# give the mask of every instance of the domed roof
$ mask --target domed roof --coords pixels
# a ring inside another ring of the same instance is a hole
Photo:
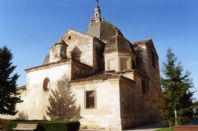
[[[106,43],[105,50],[106,53],[113,52],[113,51],[126,52],[130,52],[131,54],[132,50],[130,44],[130,43],[124,36],[119,29],[110,23],[106,21],[102,21],[98,22],[91,22],[90,26],[88,30],[87,34],[92,36],[95,37],[99,38],[101,40]]]
[[[123,36],[123,35],[119,29],[110,23],[106,21],[101,21],[99,22],[93,22],[91,23],[89,29],[88,27],[88,31],[87,34],[98,38],[104,41],[108,41],[117,35],[119,35]]]
[[[132,53],[133,51],[133,49],[130,43],[124,36],[119,29],[110,23],[104,20],[101,15],[101,12],[100,7],[98,2],[97,5],[95,9],[94,16],[91,20],[90,25],[88,29],[87,34],[91,36],[96,37],[102,41],[106,44],[105,47],[105,53],[108,53],[116,51],[123,52]]]

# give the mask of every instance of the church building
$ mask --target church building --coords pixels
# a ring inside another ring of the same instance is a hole
[[[81,109],[80,111],[81,119],[80,117],[81,128],[101,129],[120,130],[151,122],[158,118],[158,112],[155,101],[161,91],[160,86],[160,76],[158,60],[158,55],[153,42],[151,39],[137,42],[131,42],[124,36],[120,30],[101,16],[101,10],[99,4],[97,4],[94,13],[93,17],[90,22],[87,32],[82,33],[75,30],[69,30],[53,45],[49,51],[49,55],[45,58],[44,63],[38,66],[30,68],[25,70],[27,74],[27,82],[25,87],[19,90],[21,93],[22,103],[17,104],[17,109],[19,112],[23,112],[28,115],[28,119],[36,120],[41,120],[46,114],[47,107],[49,104],[49,97],[50,91],[56,88],[58,81],[68,79],[69,81],[76,100],[76,105],[79,105]]]

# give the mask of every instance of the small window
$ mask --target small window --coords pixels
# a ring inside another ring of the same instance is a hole
[[[128,70],[128,60],[130,59],[126,58],[122,58],[121,57],[120,62],[121,68],[120,66],[121,70],[121,71],[125,71]]]
[[[71,36],[68,36],[68,40],[71,40]]]
[[[86,91],[86,109],[91,109],[95,108],[95,99],[96,95],[95,91]]]
[[[141,81],[142,89],[142,94],[146,94],[146,84],[145,80],[143,80]]]
[[[60,50],[60,55],[62,58],[66,58],[66,47],[64,46],[62,46]]]
[[[43,89],[44,91],[48,91],[50,88],[50,82],[48,78],[46,78],[43,83]]]
[[[115,62],[116,64],[116,59],[114,58],[110,58],[112,59],[108,59],[107,62],[107,70],[112,71],[117,69],[116,65]]]

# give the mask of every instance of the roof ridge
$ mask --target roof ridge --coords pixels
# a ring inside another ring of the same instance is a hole
[[[133,44],[137,44],[150,41],[153,39],[146,39],[144,40],[131,42],[129,43]]]

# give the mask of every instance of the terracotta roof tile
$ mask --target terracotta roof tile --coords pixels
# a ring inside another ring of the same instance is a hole
[[[83,82],[87,82],[97,80],[103,80],[114,79],[118,79],[123,78],[127,80],[129,80],[133,82],[135,81],[133,80],[132,80],[122,75],[127,72],[119,72],[109,71],[105,71],[107,72],[102,72],[102,73],[94,75],[79,79],[73,80],[70,82],[74,83]]]
[[[115,79],[117,79],[121,77],[121,75],[120,74],[116,74],[110,73],[105,72],[105,73],[98,74],[83,78],[75,80],[70,81],[73,82],[82,82],[87,81],[100,80]]]
[[[25,70],[26,72],[30,71],[34,69],[39,69],[50,66],[55,65],[56,65],[67,62],[68,61],[70,60],[68,59],[67,59],[60,61],[51,63],[45,64],[38,66],[26,69]]]

